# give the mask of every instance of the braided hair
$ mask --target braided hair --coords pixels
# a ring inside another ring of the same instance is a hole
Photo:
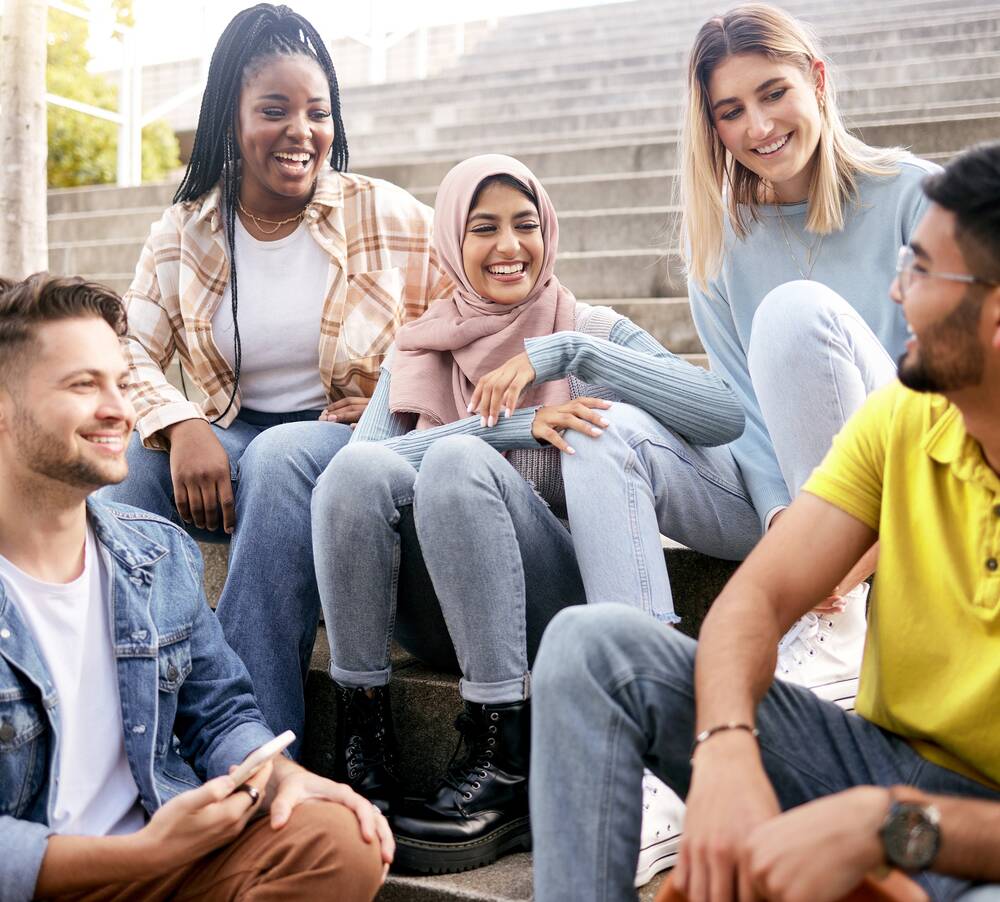
[[[316,62],[327,78],[331,101],[331,116],[335,130],[330,156],[331,169],[342,172],[348,167],[348,146],[342,118],[338,81],[331,57],[322,39],[310,22],[287,7],[260,3],[237,14],[230,22],[221,36],[212,55],[191,155],[185,174],[173,198],[174,203],[196,200],[221,182],[225,233],[230,257],[230,282],[234,331],[234,384],[227,406],[213,422],[221,420],[231,409],[238,389],[242,356],[238,322],[237,267],[235,253],[235,225],[239,186],[238,172],[239,150],[233,130],[243,80],[253,69],[272,57],[302,55]]]

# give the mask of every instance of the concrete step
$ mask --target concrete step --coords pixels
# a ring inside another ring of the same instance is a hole
[[[417,103],[380,106],[376,109],[355,109],[348,115],[345,126],[353,139],[367,133],[430,127],[436,130],[474,126],[481,122],[542,119],[574,113],[590,114],[625,109],[662,109],[667,121],[676,122],[683,109],[686,86],[684,79],[648,79],[639,85],[584,91],[576,90],[533,95],[529,108],[520,96],[494,96],[492,100],[455,103]],[[994,54],[959,58],[967,66],[981,71],[964,73],[948,71],[928,74],[926,61],[920,61],[921,78],[901,74],[882,80],[872,77],[870,73],[855,71],[853,80],[841,79],[837,97],[843,110],[854,112],[891,109],[904,105],[927,101],[965,101],[1000,97],[1000,56]]]
[[[532,146],[548,141],[568,142],[577,136],[601,135],[639,138],[655,134],[679,135],[683,114],[682,106],[660,103],[616,108],[572,109],[560,114],[517,116],[507,119],[488,119],[438,126],[428,123],[352,135],[351,141],[359,156],[374,152],[411,154],[415,152],[453,148],[467,153],[492,151],[498,146]],[[916,116],[986,115],[1000,111],[1000,77],[990,78],[984,76],[925,86],[915,88],[901,87],[885,93],[883,105],[876,107],[845,107],[849,120],[859,125],[898,120]],[[981,86],[988,93],[982,98],[973,96]],[[872,100],[879,99],[876,93],[865,91]]]
[[[933,36],[921,41],[876,46],[846,47],[838,50],[834,61],[838,85],[897,79],[923,78],[935,72],[963,75],[995,71],[996,36],[993,32],[983,35]],[[504,76],[469,79],[440,78],[418,83],[410,82],[381,85],[376,96],[368,86],[356,86],[345,89],[344,107],[349,117],[376,104],[388,110],[409,107],[445,107],[466,103],[494,103],[510,89],[510,81]],[[559,78],[520,79],[518,89],[533,98],[559,93],[596,93],[646,85],[651,82],[669,83],[682,82],[686,77],[686,58],[689,47],[658,56],[655,62],[619,70],[603,67],[586,67]]]
[[[614,68],[646,65],[655,60],[666,61],[664,54],[687,53],[698,25],[707,15],[688,28],[670,27],[661,30],[642,21],[642,35],[631,41],[611,45],[598,34],[592,42],[578,42],[573,48],[555,52],[544,48],[533,51],[513,47],[491,58],[479,53],[470,54],[446,75],[473,78],[483,75],[494,78],[504,74],[512,83],[543,74],[555,77],[573,74],[574,70],[584,65]],[[917,42],[935,37],[997,34],[1000,29],[998,18],[1000,6],[995,4],[970,10],[939,10],[911,20],[891,15],[882,17],[877,13],[850,20],[848,24],[822,31],[822,43],[826,52],[835,60],[839,50],[846,47],[881,46],[892,44]]]
[[[645,172],[617,173],[609,175],[591,174],[580,176],[549,176],[542,181],[561,219],[569,213],[575,211],[592,211],[612,209],[639,209],[671,203],[675,198],[677,172],[673,170],[654,170]],[[433,207],[437,189],[435,185],[409,189],[417,198]]]
[[[458,692],[458,676],[433,671],[397,648],[393,662],[392,699],[395,724],[400,738],[400,771],[410,792],[419,793],[430,789],[443,772],[454,749],[457,736],[452,723],[462,707]],[[709,606],[737,566],[734,562],[720,561],[683,548],[673,547],[665,550],[677,611],[682,617],[681,630],[695,637]],[[307,766],[322,774],[332,774],[335,733],[335,688],[328,675],[329,651],[323,629],[318,633],[307,685],[307,723],[302,757]]]
[[[583,30],[552,31],[548,34],[536,34],[535,40],[509,20],[489,38],[479,43],[474,52],[460,58],[454,68],[445,74],[493,71],[518,68],[511,62],[515,58],[526,64],[547,63],[555,56],[569,61],[599,55],[607,50],[630,46],[641,52],[655,46],[668,50],[683,50],[688,48],[697,30],[715,9],[686,16],[668,8],[658,15],[640,14],[633,18],[623,17],[616,23]],[[928,35],[931,28],[951,29],[957,21],[984,19],[996,13],[996,0],[950,8],[941,0],[929,0],[923,3],[907,4],[880,4],[873,13],[870,3],[840,3],[836,14],[831,14],[827,3],[822,14],[796,13],[813,25],[827,49],[855,45],[857,34],[878,34],[878,44]]]

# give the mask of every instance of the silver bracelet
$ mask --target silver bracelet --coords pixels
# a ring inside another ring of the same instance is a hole
[[[716,725],[697,734],[692,745],[691,754],[691,763],[693,763],[695,753],[698,747],[713,736],[719,733],[732,730],[742,730],[748,732],[756,740],[759,736],[759,730],[751,724],[740,722],[731,721],[726,723]]]

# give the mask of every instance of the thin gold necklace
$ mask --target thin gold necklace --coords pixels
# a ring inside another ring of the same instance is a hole
[[[270,220],[257,216],[245,208],[241,201],[238,197],[238,205],[240,210],[253,221],[256,228],[261,232],[265,234],[274,234],[284,225],[290,222],[297,221],[305,215],[305,207],[293,216],[279,221]],[[266,223],[275,227],[271,229],[266,229],[260,223]]]
[[[825,235],[821,235],[808,245],[796,236],[796,240],[806,251],[806,272],[802,269],[797,256],[793,250],[788,235],[788,231],[779,203],[774,206],[778,213],[781,230],[788,252],[803,280],[809,280],[820,254]]]

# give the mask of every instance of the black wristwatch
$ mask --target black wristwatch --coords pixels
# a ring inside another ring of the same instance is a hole
[[[926,870],[932,865],[940,846],[939,811],[935,806],[893,800],[888,814],[879,832],[883,845],[886,860],[889,864],[911,873]]]

